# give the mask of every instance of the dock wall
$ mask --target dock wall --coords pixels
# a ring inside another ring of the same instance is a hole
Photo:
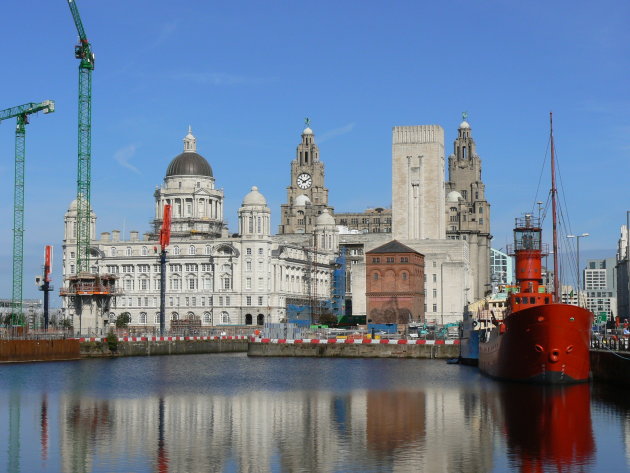
[[[80,342],[76,339],[57,339],[25,340],[15,339],[13,340],[0,340],[0,363],[17,362],[45,361],[66,360],[80,359]]]
[[[430,359],[441,358],[445,359],[459,357],[459,348],[458,340],[422,341],[422,342],[403,340],[316,340],[281,340],[259,339],[249,343],[248,356],[257,357],[337,357],[360,358],[407,358]]]
[[[626,351],[612,351],[604,349],[591,349],[590,353],[591,371],[594,382],[605,382],[615,384],[630,386],[630,352]]]
[[[80,346],[80,354],[82,358],[142,356],[151,356],[189,354],[247,352],[248,337],[125,337],[112,346],[105,338],[82,339]]]

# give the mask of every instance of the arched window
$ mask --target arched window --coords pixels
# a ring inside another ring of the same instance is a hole
[[[223,289],[227,290],[231,289],[231,279],[229,276],[225,276],[221,279],[223,279]]]
[[[155,324],[159,324],[160,322],[160,313],[158,312],[157,311],[155,315],[154,322]]]
[[[127,247],[126,250],[126,256],[132,256],[132,249],[131,247]]]
[[[149,279],[148,277],[141,277],[139,280],[139,289],[142,291],[146,291],[150,290],[150,286]]]
[[[194,245],[190,245],[189,248],[188,254],[191,255],[195,255],[196,253],[196,249]]]
[[[139,316],[139,323],[142,324],[146,324],[147,322],[147,313],[145,312],[141,312]]]
[[[212,290],[212,280],[210,276],[204,276],[203,281],[203,289],[206,290]]]
[[[210,245],[206,245],[204,250],[204,254],[206,255],[210,255],[211,253],[211,247]]]
[[[142,256],[147,256],[148,254],[148,248],[145,246],[143,246],[141,252]]]
[[[223,311],[222,313],[221,311],[221,323],[224,324],[230,324],[230,317],[228,312],[227,311]]]
[[[248,325],[252,325],[253,321],[253,319],[252,314],[246,314],[245,317],[245,324]]]
[[[252,216],[248,217],[248,231],[249,233],[253,233],[254,229],[254,220]]]
[[[187,285],[186,289],[189,290],[196,290],[198,287],[197,277],[189,276],[187,279]]]
[[[179,320],[179,314],[176,312],[172,312],[171,316],[171,320],[174,321]]]
[[[181,252],[179,246],[175,246],[173,249],[173,254],[176,255],[180,255]]]
[[[211,323],[211,316],[210,312],[204,312],[203,317],[203,319],[204,323],[209,324]]]
[[[378,280],[379,279],[379,275],[376,271],[374,274],[373,272],[373,278],[374,280]]]

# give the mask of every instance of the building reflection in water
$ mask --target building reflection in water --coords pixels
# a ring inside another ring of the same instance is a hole
[[[630,396],[628,396],[628,390],[623,386],[613,385],[609,385],[602,383],[593,384],[593,398],[601,414],[604,418],[606,423],[614,425],[619,424],[621,433],[622,444],[624,449],[626,467],[626,471],[630,471]]]
[[[45,393],[42,398],[41,404],[40,415],[40,437],[41,453],[42,461],[46,461],[48,456],[48,406],[47,397]]]
[[[531,472],[553,471],[564,472],[585,471],[594,458],[595,446],[591,420],[590,403],[590,384],[585,384],[557,387],[551,387],[515,384],[501,384],[500,395],[501,415],[506,436],[508,456],[514,471]]]
[[[86,472],[105,461],[155,465],[153,470],[162,473],[169,471],[223,471],[230,468],[239,471],[291,471],[327,472],[338,471],[345,465],[352,465],[355,471],[384,467],[401,471],[409,470],[475,472],[491,470],[493,429],[480,418],[481,404],[469,398],[478,394],[452,390],[437,389],[421,391],[355,391],[341,395],[328,392],[254,392],[231,396],[208,396],[170,395],[151,398],[104,400],[67,396],[61,399],[61,446],[63,472]]]

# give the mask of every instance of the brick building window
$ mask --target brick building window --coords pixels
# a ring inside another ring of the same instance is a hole
[[[372,263],[380,263],[380,258],[378,257],[373,257],[372,259]]]
[[[386,260],[387,263],[393,263],[395,262],[395,258],[393,257],[387,257]]]

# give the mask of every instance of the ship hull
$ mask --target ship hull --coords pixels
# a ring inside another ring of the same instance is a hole
[[[586,382],[590,379],[589,347],[592,312],[576,306],[564,304],[545,304],[520,310],[507,316],[503,323],[503,327],[499,326],[483,336],[479,346],[479,367],[481,372],[496,379],[544,384],[566,384]]]

